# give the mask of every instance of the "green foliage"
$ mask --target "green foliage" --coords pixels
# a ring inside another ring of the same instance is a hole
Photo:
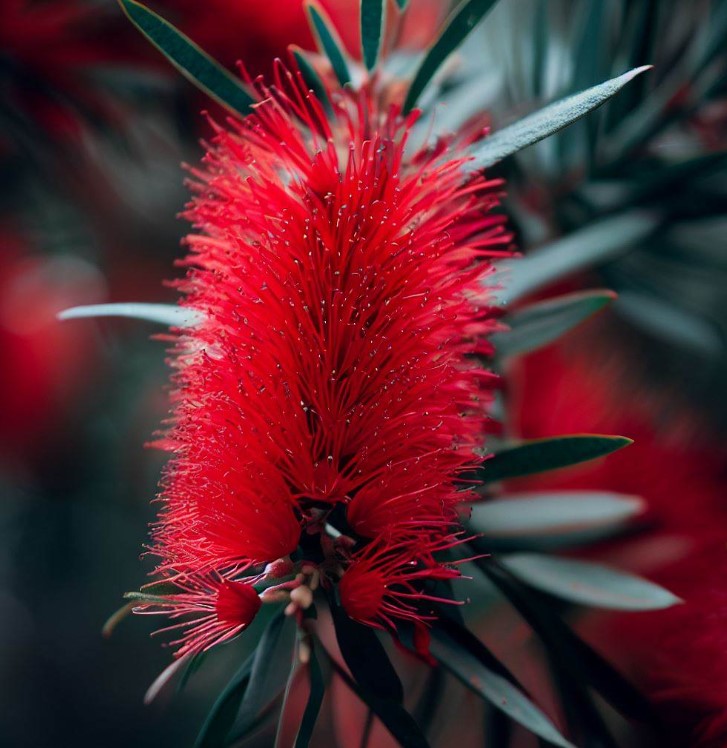
[[[384,31],[387,0],[360,0],[360,25],[363,59],[368,70],[373,70],[378,62]]]
[[[527,441],[515,446],[504,448],[495,453],[472,477],[485,483],[492,483],[507,479],[548,471],[573,465],[605,456],[631,444],[633,440],[620,436],[609,436],[584,434],[561,436]]]
[[[57,318],[62,321],[75,319],[107,317],[123,317],[147,321],[173,327],[190,327],[199,323],[203,318],[203,313],[187,308],[175,305],[156,303],[112,303],[82,306],[70,308],[58,313]]]
[[[509,329],[491,336],[499,358],[518,355],[538,349],[556,340],[601,310],[616,297],[611,291],[597,290],[570,294],[529,305],[502,319]]]
[[[314,0],[309,0],[306,4],[306,9],[313,34],[320,51],[327,56],[340,85],[344,86],[351,81],[351,77],[343,46],[333,26],[325,13]]]
[[[505,158],[556,133],[603,104],[637,76],[651,68],[651,66],[643,66],[545,107],[509,126],[499,130],[485,140],[473,150],[473,161],[468,164],[468,168],[472,170],[488,168]]]
[[[255,99],[254,95],[238,80],[171,24],[143,5],[133,0],[119,0],[122,8],[131,21],[169,60],[184,76],[219,103],[234,112],[245,115]]]
[[[414,77],[407,94],[404,104],[404,112],[411,110],[428,84],[445,61],[462,43],[488,11],[494,6],[497,0],[464,0],[461,4],[457,7],[448,20],[445,27],[437,41],[430,47]]]
[[[681,601],[667,590],[647,580],[594,563],[572,559],[558,558],[539,554],[519,553],[500,557],[500,563],[514,575],[533,587],[571,602],[589,606],[629,611],[653,610],[671,607]]]
[[[511,718],[551,744],[563,748],[574,748],[573,744],[566,740],[543,712],[518,688],[506,678],[490,669],[470,652],[438,629],[432,633],[431,651],[441,664],[469,689],[492,704]]]

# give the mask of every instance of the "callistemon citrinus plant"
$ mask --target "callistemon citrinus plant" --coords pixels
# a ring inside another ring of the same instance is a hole
[[[452,586],[462,564],[477,564],[526,616],[541,612],[543,591],[574,601],[634,608],[670,606],[675,598],[653,585],[586,564],[525,554],[486,558],[497,530],[513,537],[511,507],[485,502],[469,518],[471,502],[492,498],[488,486],[500,480],[601,456],[629,443],[618,437],[573,436],[504,448],[488,460],[489,407],[499,382],[490,334],[501,327],[488,278],[498,257],[511,255],[511,238],[497,209],[503,185],[483,170],[597,107],[643,69],[638,69],[557,103],[487,138],[482,116],[471,117],[465,130],[431,139],[431,118],[437,116],[435,73],[493,3],[471,0],[461,4],[432,48],[415,60],[393,55],[385,24],[407,3],[361,2],[362,64],[351,59],[317,5],[307,7],[322,55],[293,50],[289,64],[277,63],[273,82],[240,83],[164,20],[133,0],[122,0],[129,17],[182,71],[235,113],[233,117],[211,122],[213,133],[201,166],[191,169],[192,200],[185,214],[192,225],[180,306],[124,305],[69,311],[66,316],[118,313],[155,319],[175,326],[172,416],[157,444],[170,453],[150,552],[158,559],[154,582],[129,595],[140,614],[167,614],[178,663],[197,662],[202,653],[240,634],[266,608],[278,608],[256,650],[224,692],[202,730],[200,745],[237,741],[266,714],[265,705],[283,696],[285,716],[299,666],[309,672],[309,701],[297,727],[296,746],[308,745],[323,698],[324,680],[316,654],[325,656],[332,674],[345,681],[403,746],[426,746],[425,730],[404,710],[402,686],[375,631],[383,630],[429,665],[441,662],[470,690],[554,745],[571,745],[523,692],[512,674],[465,627]],[[586,296],[564,310],[538,307],[513,320],[514,339],[498,333],[503,349],[511,353],[530,336],[549,340],[604,304]],[[607,496],[585,511],[535,502],[535,526],[613,524],[637,512],[637,501]],[[639,697],[546,606],[553,628],[549,639],[609,675],[594,685],[614,702],[614,682],[629,696],[627,711],[643,706]],[[291,663],[282,631],[297,623],[297,655],[287,688],[276,680],[276,659]],[[590,696],[576,690],[577,711],[600,727]],[[415,106],[426,89],[435,109]],[[226,716],[242,702],[239,722]],[[517,529],[528,528],[516,506]],[[570,668],[561,678],[583,677]],[[574,586],[574,573],[589,583]]]

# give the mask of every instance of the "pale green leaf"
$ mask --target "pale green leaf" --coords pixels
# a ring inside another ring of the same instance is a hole
[[[603,608],[630,611],[656,610],[670,607],[682,601],[667,590],[645,579],[595,563],[531,553],[520,553],[500,557],[500,563],[521,580],[540,590],[577,604]]]
[[[554,491],[533,493],[511,494],[504,498],[475,504],[472,509],[469,525],[472,529],[489,537],[505,538],[512,537],[542,537],[620,525],[644,511],[644,502],[638,497],[605,492]]]
[[[195,326],[204,320],[204,313],[191,309],[175,305],[152,303],[132,303],[114,303],[82,306],[70,308],[58,313],[57,318],[62,321],[74,319],[105,317],[122,317],[143,320],[180,328]]]
[[[574,293],[532,304],[504,318],[503,322],[509,329],[493,335],[491,339],[498,356],[505,357],[517,355],[538,349],[559,338],[602,309],[615,298],[615,293],[605,290],[596,290]]]
[[[457,645],[448,637],[435,629],[432,633],[430,650],[433,656],[468,688],[488,701],[511,718],[551,744],[563,748],[575,748],[572,744],[561,734],[549,718],[521,691],[503,677],[489,669],[465,649]]]
[[[496,132],[476,146],[473,151],[473,159],[466,167],[471,170],[478,170],[492,166],[506,157],[542,140],[579,119],[595,109],[617,93],[632,79],[652,67],[647,65],[632,70],[618,77],[556,102]]]

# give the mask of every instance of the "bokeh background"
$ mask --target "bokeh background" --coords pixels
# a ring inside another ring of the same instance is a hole
[[[185,203],[183,162],[196,162],[207,127],[201,109],[221,114],[145,43],[111,0],[0,0],[0,650],[0,744],[11,746],[189,746],[202,716],[237,660],[228,648],[214,655],[181,695],[143,707],[143,692],[169,660],[144,619],[124,620],[109,639],[100,634],[105,621],[121,604],[122,593],[141,584],[148,566],[141,559],[162,457],[144,447],[166,414],[165,345],[147,323],[116,320],[57,322],[56,313],[73,305],[114,301],[174,301],[170,287],[186,226],[175,217]],[[594,552],[609,561],[660,580],[688,600],[675,612],[585,622],[590,634],[643,688],[681,700],[676,728],[686,736],[707,718],[727,723],[727,348],[727,81],[727,3],[696,0],[562,1],[502,0],[483,32],[474,32],[453,76],[470,103],[489,113],[493,126],[643,62],[656,65],[595,118],[499,167],[508,180],[508,210],[523,253],[574,235],[585,261],[558,290],[609,286],[621,294],[613,309],[544,351],[521,360],[507,371],[508,430],[523,438],[579,432],[620,433],[637,439],[636,445],[596,466],[539,479],[538,488],[586,487],[643,495],[649,507],[643,533]],[[289,43],[312,47],[300,0],[160,0],[151,4],[229,68],[240,58],[253,73],[264,72]],[[429,42],[449,9],[446,0],[412,0],[412,13],[401,39],[414,52]],[[353,55],[357,47],[356,0],[323,0]],[[606,251],[586,231],[605,222]],[[681,681],[667,681],[677,662]],[[689,640],[676,634],[691,625]]]

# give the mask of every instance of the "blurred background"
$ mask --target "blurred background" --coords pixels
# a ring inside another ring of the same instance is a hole
[[[214,655],[181,696],[143,707],[143,692],[170,659],[145,620],[124,620],[109,639],[100,634],[105,621],[121,604],[122,592],[139,587],[147,569],[141,560],[162,456],[144,447],[166,413],[165,343],[151,338],[159,329],[145,323],[116,320],[55,321],[56,312],[73,305],[119,301],[174,301],[174,292],[163,283],[173,277],[186,225],[175,218],[186,202],[182,162],[198,161],[207,126],[199,111],[214,108],[144,41],[110,0],[0,0],[0,627],[0,744],[11,746],[189,745],[210,702],[237,661],[226,649]],[[558,98],[647,62],[656,66],[595,115],[497,167],[508,180],[507,210],[525,256],[571,241],[580,257],[560,291],[607,287],[620,294],[612,309],[557,343],[512,365],[506,370],[509,432],[527,438],[563,433],[598,432],[629,435],[637,444],[603,464],[539,479],[538,488],[588,487],[644,496],[649,510],[641,534],[595,551],[609,561],[659,580],[688,601],[671,612],[585,621],[593,639],[658,700],[682,699],[674,727],[686,740],[706,723],[727,730],[727,273],[727,2],[663,0],[502,0],[451,70],[450,127],[484,110],[495,128]],[[240,58],[252,73],[265,72],[290,43],[312,47],[300,0],[161,0],[149,4],[231,69]],[[414,54],[433,40],[450,6],[445,0],[414,0],[400,42]],[[357,51],[357,0],[322,0],[353,56]],[[528,288],[522,297],[551,294],[554,288]],[[699,621],[688,641],[674,634]]]

